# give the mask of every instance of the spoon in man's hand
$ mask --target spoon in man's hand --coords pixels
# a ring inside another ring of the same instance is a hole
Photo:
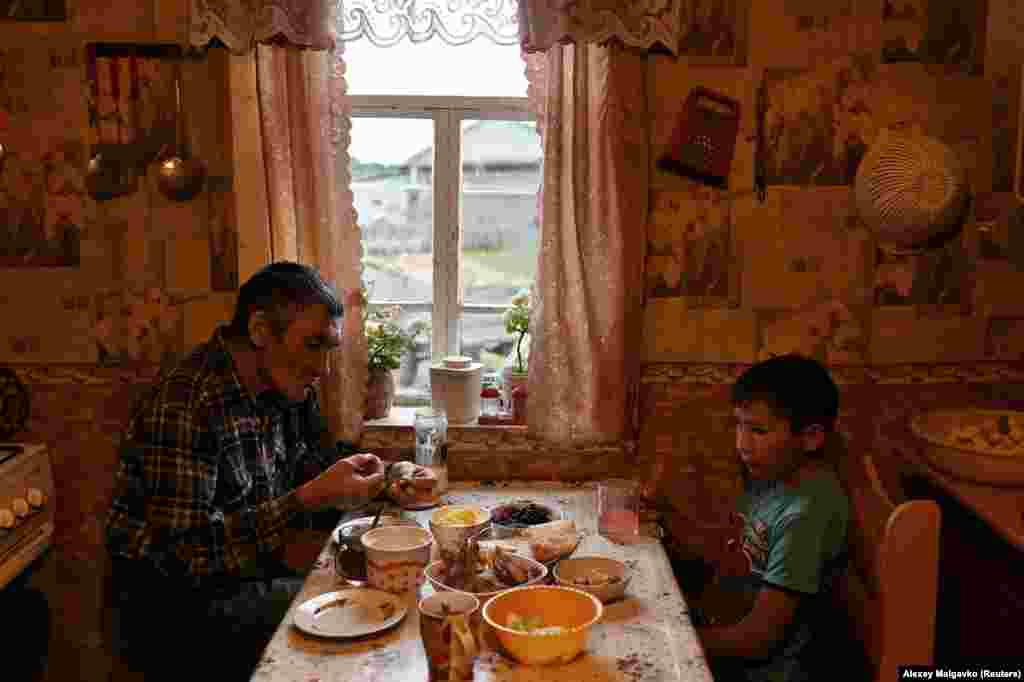
[[[371,530],[377,527],[383,511],[386,506],[386,502],[382,502],[377,511],[375,515],[372,523],[369,530]]]
[[[388,466],[385,470],[385,475],[384,486],[379,496],[383,498],[370,527],[370,530],[376,528],[378,524],[383,511],[387,504],[387,500],[386,496],[388,488],[391,483],[391,477],[394,466]]]

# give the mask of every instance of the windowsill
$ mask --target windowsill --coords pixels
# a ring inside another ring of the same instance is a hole
[[[450,480],[587,480],[596,478],[620,476],[635,456],[621,443],[592,446],[562,446],[532,437],[524,425],[479,425],[475,423],[450,425],[447,432],[449,446],[448,473]],[[395,406],[386,418],[365,422],[359,446],[362,451],[375,453],[383,459],[415,460],[415,439],[413,423],[416,408],[411,406]]]
[[[372,430],[382,430],[383,431],[413,429],[415,413],[418,407],[406,407],[396,406],[391,409],[389,416],[379,419],[364,421],[365,428]],[[457,429],[476,430],[526,430],[524,425],[480,425],[475,422],[463,424],[449,424],[449,430]]]

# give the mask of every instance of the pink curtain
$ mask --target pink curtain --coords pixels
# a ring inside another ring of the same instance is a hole
[[[519,0],[519,32],[523,49],[528,52],[545,51],[558,44],[604,43],[614,38],[626,46],[647,49],[659,45],[675,53],[679,46],[686,0]]]
[[[553,46],[543,57],[527,56],[527,73],[541,124],[544,152],[544,173],[540,209],[542,229],[535,305],[531,317],[532,342],[528,384],[529,396],[528,430],[535,437],[563,446],[631,442],[635,435],[635,410],[640,368],[643,262],[647,221],[649,160],[644,55],[621,47],[582,44]]]
[[[337,51],[315,51],[286,46],[260,44],[255,51],[255,77],[251,79],[254,91],[247,94],[255,105],[256,135],[250,130],[241,130],[235,146],[250,147],[251,157],[262,158],[263,182],[254,176],[247,200],[265,203],[266,234],[262,236],[251,233],[253,242],[265,239],[265,247],[254,251],[266,254],[264,262],[285,259],[312,264],[344,294],[360,288],[360,237],[354,214],[348,174],[349,121],[345,109],[344,63],[340,45]],[[360,311],[351,309],[352,297],[347,295],[343,345],[332,357],[332,370],[321,386],[323,408],[335,436],[357,443],[361,435],[366,385],[366,345],[362,329]],[[234,97],[247,98],[243,79]],[[245,271],[250,271],[263,264],[255,262]]]
[[[274,41],[305,48],[328,49],[333,45],[333,18],[338,8],[339,0],[189,0],[189,44],[202,48],[216,37],[235,54],[246,54],[255,43]]]

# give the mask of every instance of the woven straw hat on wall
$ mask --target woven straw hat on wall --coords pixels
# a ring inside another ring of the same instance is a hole
[[[914,252],[936,246],[960,231],[970,203],[970,194],[966,171],[955,152],[941,141],[917,132],[883,128],[859,166],[854,185],[854,196],[857,209],[863,221],[874,233],[880,248],[893,252]]]

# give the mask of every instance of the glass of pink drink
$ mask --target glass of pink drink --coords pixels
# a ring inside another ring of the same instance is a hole
[[[627,479],[609,479],[598,483],[597,492],[597,509],[599,534],[620,544],[634,541],[639,535],[639,482]]]

